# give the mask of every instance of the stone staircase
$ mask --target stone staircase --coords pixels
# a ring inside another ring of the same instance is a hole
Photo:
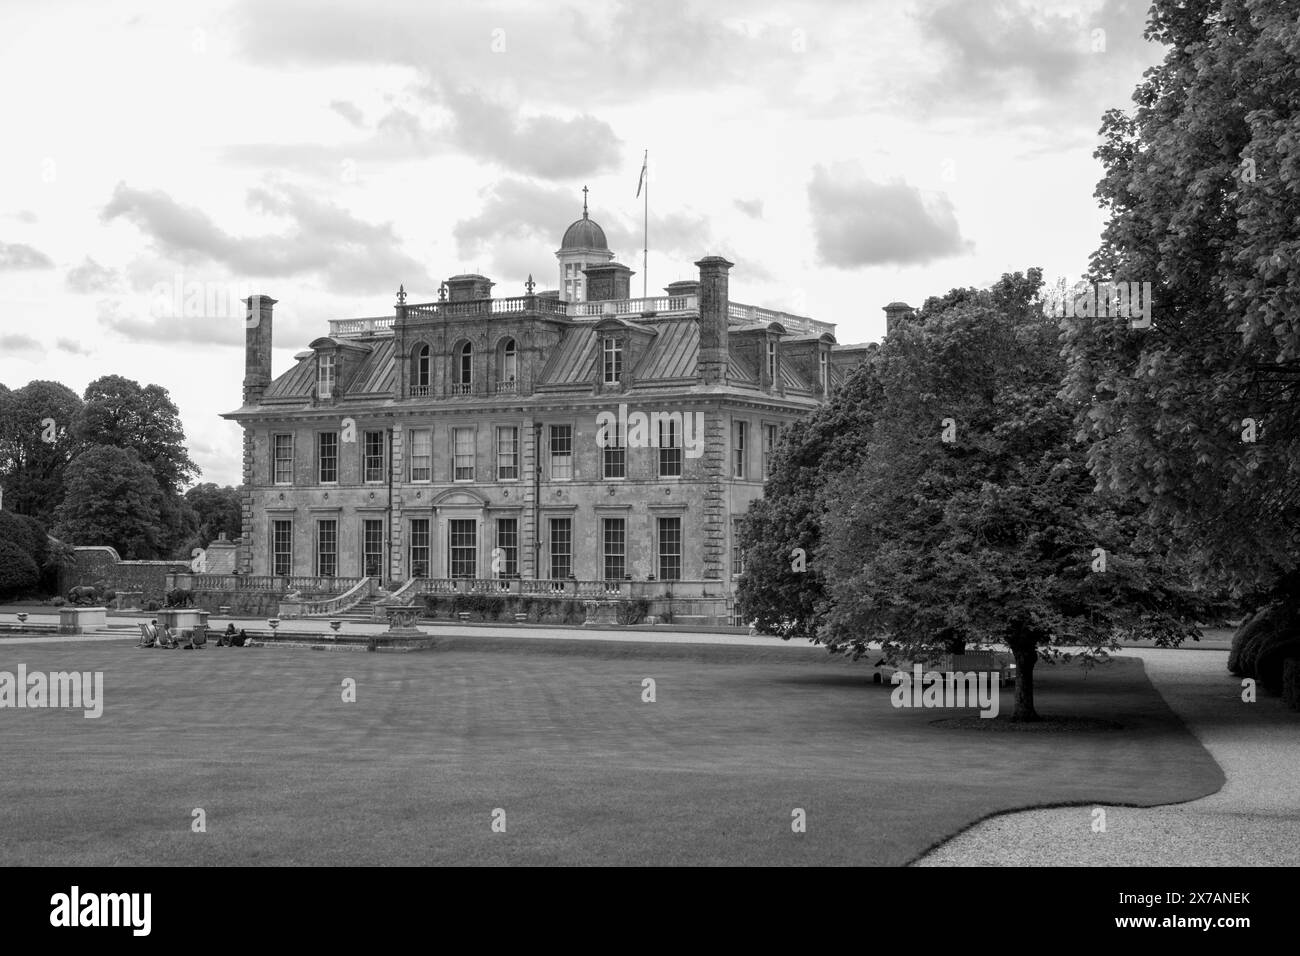
[[[373,609],[376,604],[387,597],[387,593],[379,593],[362,599],[359,603],[350,609],[335,615],[329,616],[328,620],[337,620],[359,622],[370,622],[374,620]]]

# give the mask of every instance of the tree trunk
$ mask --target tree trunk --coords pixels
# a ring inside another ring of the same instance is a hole
[[[1016,641],[1011,646],[1015,662],[1017,667],[1014,708],[1011,720],[1017,722],[1032,722],[1040,719],[1034,705],[1033,671],[1037,660],[1036,644],[1031,640],[1026,642]]]

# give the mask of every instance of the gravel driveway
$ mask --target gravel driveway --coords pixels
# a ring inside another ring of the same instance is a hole
[[[919,866],[989,865],[1068,866],[1300,866],[1300,716],[1274,697],[1262,694],[1254,704],[1242,703],[1240,681],[1226,672],[1226,651],[1146,649],[1125,652],[1142,659],[1153,685],[1223,769],[1227,784],[1217,793],[1185,804],[1153,808],[1106,807],[1106,832],[1093,832],[1093,807],[1073,807],[1016,812],[989,819],[965,831],[911,864]]]

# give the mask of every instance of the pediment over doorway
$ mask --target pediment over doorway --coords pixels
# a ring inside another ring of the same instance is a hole
[[[488,500],[473,491],[462,489],[447,489],[434,498],[431,503],[434,507],[443,508],[482,508],[488,505]]]

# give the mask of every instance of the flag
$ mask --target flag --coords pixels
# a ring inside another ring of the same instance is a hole
[[[636,196],[639,197],[647,175],[648,159],[648,150],[646,150],[642,168],[640,174]]]

